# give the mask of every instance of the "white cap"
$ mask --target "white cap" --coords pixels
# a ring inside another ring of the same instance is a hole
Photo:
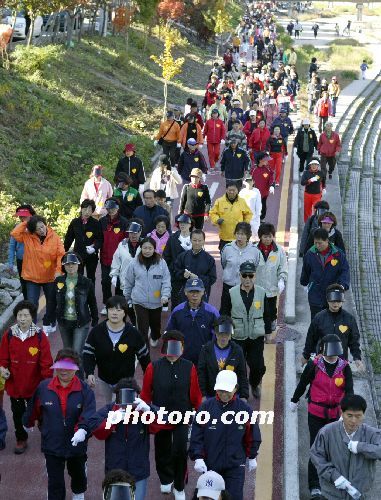
[[[308,118],[304,118],[302,121],[302,125],[310,125],[310,120]]]
[[[250,116],[256,116],[256,111],[254,110],[250,110],[249,115]]]
[[[312,165],[315,164],[320,166],[320,163],[318,159],[312,159],[308,164],[308,165]]]
[[[231,392],[234,390],[237,385],[237,376],[235,372],[231,370],[223,370],[218,373],[216,380],[214,388],[215,391],[220,390],[224,391]]]
[[[213,471],[207,471],[198,478],[197,485],[197,498],[204,497],[210,498],[214,500],[218,500],[222,491],[225,490],[225,484],[224,480],[221,475]]]

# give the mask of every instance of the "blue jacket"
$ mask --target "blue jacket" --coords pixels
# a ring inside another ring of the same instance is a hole
[[[184,336],[184,352],[182,357],[193,362],[197,366],[200,352],[203,345],[213,339],[214,331],[213,325],[215,321],[220,315],[217,309],[211,305],[202,301],[200,307],[193,318],[188,301],[186,301],[175,307],[172,312],[165,330],[178,330],[182,332]]]
[[[347,291],[350,284],[350,275],[349,266],[344,252],[331,243],[329,243],[330,250],[325,260],[325,264],[323,265],[320,257],[315,245],[310,248],[304,256],[300,282],[301,286],[308,286],[308,300],[311,306],[326,307],[326,290],[329,285],[336,283],[341,284]]]
[[[14,258],[16,254],[16,260],[21,260],[23,259],[24,251],[24,244],[16,241],[11,235],[9,243],[8,258],[8,265],[13,267],[14,263]]]
[[[251,417],[253,409],[236,396],[229,403],[225,404],[216,397],[207,400],[200,406],[198,413],[205,410],[210,415],[209,422],[204,425],[198,424],[195,417],[192,427],[190,442],[189,455],[192,460],[203,458],[209,470],[220,471],[233,468],[238,467],[246,463],[246,457],[251,459],[256,457],[261,443],[261,436],[258,424],[250,424],[250,418],[246,424],[237,424],[234,420],[234,415],[240,411],[246,411]],[[225,417],[233,422],[228,425],[221,422],[221,415],[226,412],[235,412]]]
[[[154,205],[151,209],[143,205],[136,208],[133,213],[133,217],[136,217],[142,219],[144,223],[142,233],[142,237],[144,237],[155,229],[154,219],[158,216],[164,215],[169,217],[168,213],[165,209],[158,205]],[[169,228],[169,232],[171,233],[171,228]]]
[[[137,424],[130,423],[125,425],[122,421],[117,425],[112,425],[110,429],[105,428],[108,413],[110,410],[115,411],[117,408],[114,403],[110,403],[102,408],[90,418],[89,423],[90,430],[97,439],[105,440],[105,472],[115,469],[121,469],[128,472],[138,481],[149,477],[150,473],[149,450],[150,452],[150,438],[148,430],[148,425],[144,425],[139,418]]]
[[[46,454],[67,458],[75,456],[83,456],[87,450],[87,439],[83,442],[74,447],[70,442],[74,434],[80,427],[88,431],[87,438],[89,437],[88,419],[96,412],[96,406],[94,393],[87,384],[77,377],[74,378],[73,384],[67,397],[66,414],[64,417],[62,410],[59,397],[55,386],[56,376],[52,379],[45,379],[39,385],[29,403],[26,411],[23,417],[23,424],[27,427],[33,427],[36,419],[38,420],[41,433],[41,451]]]
[[[280,131],[283,138],[287,139],[288,136],[294,132],[294,129],[293,124],[291,120],[287,115],[283,120],[279,116],[274,119],[274,120],[271,125],[271,132],[272,134],[275,126],[279,126],[280,127]]]

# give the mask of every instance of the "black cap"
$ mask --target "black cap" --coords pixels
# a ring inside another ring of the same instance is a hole
[[[239,272],[242,274],[243,273],[255,273],[256,271],[256,267],[254,262],[252,261],[246,261],[242,263],[239,268]]]
[[[68,252],[61,258],[63,259],[61,261],[62,265],[73,263],[71,264],[76,264],[80,265],[81,263],[81,261],[77,254],[73,252]]]
[[[179,340],[178,340],[171,339],[164,342],[163,343],[161,351],[161,354],[165,356],[181,356],[183,352],[183,343]]]
[[[326,296],[327,302],[344,302],[345,298],[345,290],[343,286],[339,285],[336,287],[329,287],[326,292]]]
[[[325,356],[341,356],[343,353],[343,349],[342,344],[339,337],[337,335],[333,334],[329,334],[322,338],[321,343],[323,345],[322,354]]]
[[[228,321],[226,321],[217,325],[216,329],[216,333],[223,334],[233,334],[234,330],[232,323]]]
[[[122,388],[117,391],[115,403],[118,405],[132,405],[132,404],[135,400],[137,396],[137,394],[135,390],[131,388]]]

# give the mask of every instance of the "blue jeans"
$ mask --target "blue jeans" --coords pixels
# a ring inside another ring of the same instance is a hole
[[[336,97],[331,97],[329,98],[331,103],[332,109],[332,116],[335,116],[336,114],[336,107],[338,98]]]
[[[55,325],[56,321],[55,300],[56,286],[54,282],[44,283],[37,283],[30,281],[26,281],[27,299],[33,303],[38,308],[41,289],[42,288],[45,296],[46,302],[46,310],[45,314],[43,318],[43,326]],[[37,314],[33,319],[34,323],[37,323]]]
[[[64,349],[65,348],[71,348],[78,353],[82,361],[82,354],[85,342],[89,332],[89,323],[81,327],[77,327],[77,321],[59,320],[59,327]],[[83,372],[81,367],[80,371],[80,375],[82,379]]]
[[[148,482],[147,478],[136,482],[135,487],[136,487],[135,492],[135,500],[145,500],[147,487],[147,482]]]

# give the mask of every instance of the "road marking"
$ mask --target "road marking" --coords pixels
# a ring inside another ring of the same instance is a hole
[[[210,188],[209,193],[210,191],[210,196],[211,200],[213,199],[216,192],[218,188],[219,184],[218,182],[213,182]]]
[[[286,224],[288,203],[289,191],[290,186],[291,166],[291,154],[289,154],[285,163],[284,167],[284,172],[282,184],[280,201],[279,208],[278,220],[276,236],[276,242],[283,246],[285,245]],[[289,146],[289,148],[293,145]]]

